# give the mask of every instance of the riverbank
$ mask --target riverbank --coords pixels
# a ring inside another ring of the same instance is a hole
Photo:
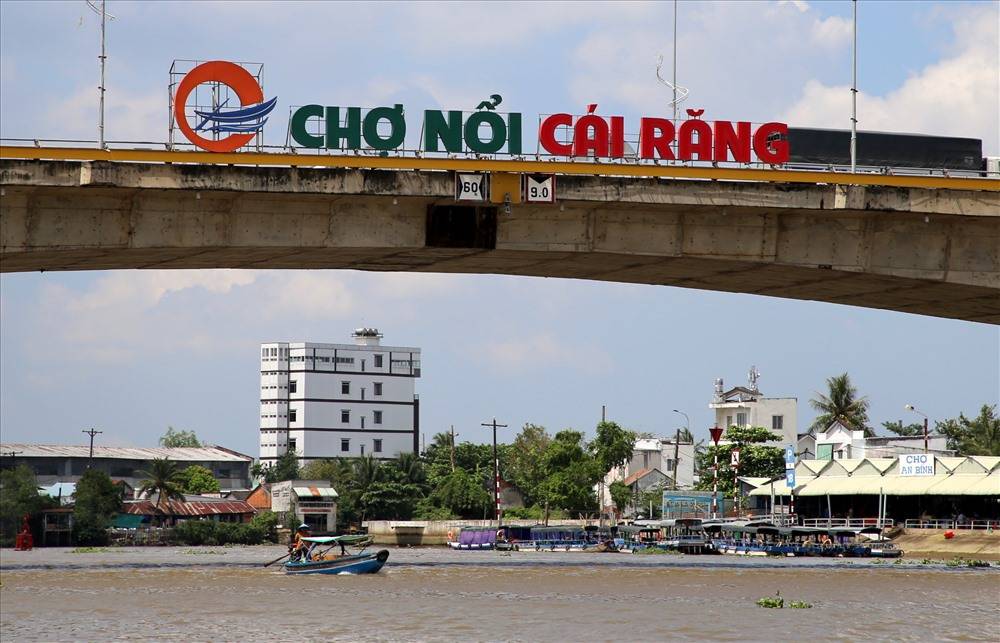
[[[939,558],[949,559],[955,557],[996,561],[1000,561],[1000,532],[988,532],[984,530],[954,530],[954,537],[949,539],[945,538],[945,530],[923,529],[912,529],[903,531],[893,539],[893,543],[904,552],[904,557],[908,559]]]
[[[954,568],[954,554],[939,556],[909,556],[905,559],[886,560],[876,559],[807,557],[798,558],[748,557],[721,555],[674,555],[646,556],[622,553],[527,551],[514,552],[480,551],[456,551],[441,547],[375,547],[368,551],[385,548],[390,551],[389,566],[444,567],[531,567],[658,568],[735,568],[739,569],[878,568],[908,569],[921,568]],[[0,572],[69,569],[173,569],[214,567],[259,568],[286,553],[286,547],[278,545],[248,546],[59,548],[38,548],[24,553],[8,549],[0,550]],[[992,566],[990,570],[1000,572],[1000,566]],[[281,569],[276,563],[270,569]],[[968,555],[963,558],[982,558]]]

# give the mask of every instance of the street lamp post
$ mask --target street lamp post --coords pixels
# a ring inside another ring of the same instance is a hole
[[[926,454],[929,450],[928,420],[928,416],[910,404],[906,404],[904,407],[905,411],[906,409],[924,417],[923,424],[924,450]]]
[[[722,427],[715,426],[709,429],[711,437],[715,447],[714,454],[713,477],[712,508],[712,519],[716,518],[718,511],[718,442],[722,435],[723,431]]]
[[[677,432],[676,431],[674,454],[674,460],[673,483],[672,487],[675,491],[677,488],[677,478],[679,466],[679,440],[680,436],[678,427]],[[673,408],[673,412],[684,416],[686,421],[686,431],[690,436],[690,423],[688,415],[682,411]]]
[[[493,449],[494,471],[494,489],[495,511],[495,515],[498,529],[500,526],[501,515],[500,510],[500,490],[499,465],[497,445],[497,428],[507,428],[507,425],[497,423],[495,418],[489,423],[481,423],[481,426],[488,427],[492,427],[493,433]]]

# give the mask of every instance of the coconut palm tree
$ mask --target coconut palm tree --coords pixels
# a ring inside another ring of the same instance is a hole
[[[179,470],[176,463],[169,461],[169,457],[161,459],[152,459],[149,471],[139,472],[146,477],[140,484],[139,491],[140,495],[156,493],[158,497],[154,507],[162,511],[164,500],[168,501],[172,499],[183,501],[184,497],[182,490]]]
[[[819,413],[810,428],[811,431],[824,431],[833,423],[837,421],[855,430],[863,430],[867,438],[875,434],[868,425],[869,420],[867,414],[869,403],[867,397],[858,397],[856,388],[850,382],[849,376],[846,372],[838,376],[827,378],[828,394],[824,395],[817,392],[816,397],[810,400],[810,405]]]

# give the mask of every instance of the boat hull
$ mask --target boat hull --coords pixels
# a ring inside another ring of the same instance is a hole
[[[376,573],[383,567],[389,556],[388,550],[382,550],[373,554],[362,554],[321,561],[289,562],[284,565],[286,573],[291,574],[367,574]]]

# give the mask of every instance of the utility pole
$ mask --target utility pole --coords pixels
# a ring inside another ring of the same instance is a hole
[[[4,451],[0,456],[6,456],[11,458],[11,463],[12,469],[14,464],[16,456],[22,454],[24,451],[16,451],[10,450],[8,451]]]
[[[674,453],[674,472],[672,489],[677,490],[677,475],[679,468],[679,443],[680,437],[679,426],[676,433]],[[688,415],[680,410],[674,409],[673,412],[683,415],[686,421],[686,430],[690,435],[690,423]]]
[[[99,431],[94,428],[87,430],[82,430],[82,432],[90,436],[90,442],[89,455],[88,468],[90,467],[93,457],[94,439],[95,435],[104,433],[103,431]]]
[[[507,428],[508,425],[502,424],[498,424],[494,417],[490,423],[481,423],[481,426],[488,427],[492,427],[493,433],[493,449],[494,471],[494,488],[495,510],[495,515],[498,529],[500,526],[501,515],[500,508],[500,490],[499,463],[497,445],[497,428]]]
[[[455,438],[456,434],[454,430],[454,425],[451,425],[450,457],[451,465],[451,470],[454,474],[455,468]],[[494,451],[494,456],[496,455]]]

